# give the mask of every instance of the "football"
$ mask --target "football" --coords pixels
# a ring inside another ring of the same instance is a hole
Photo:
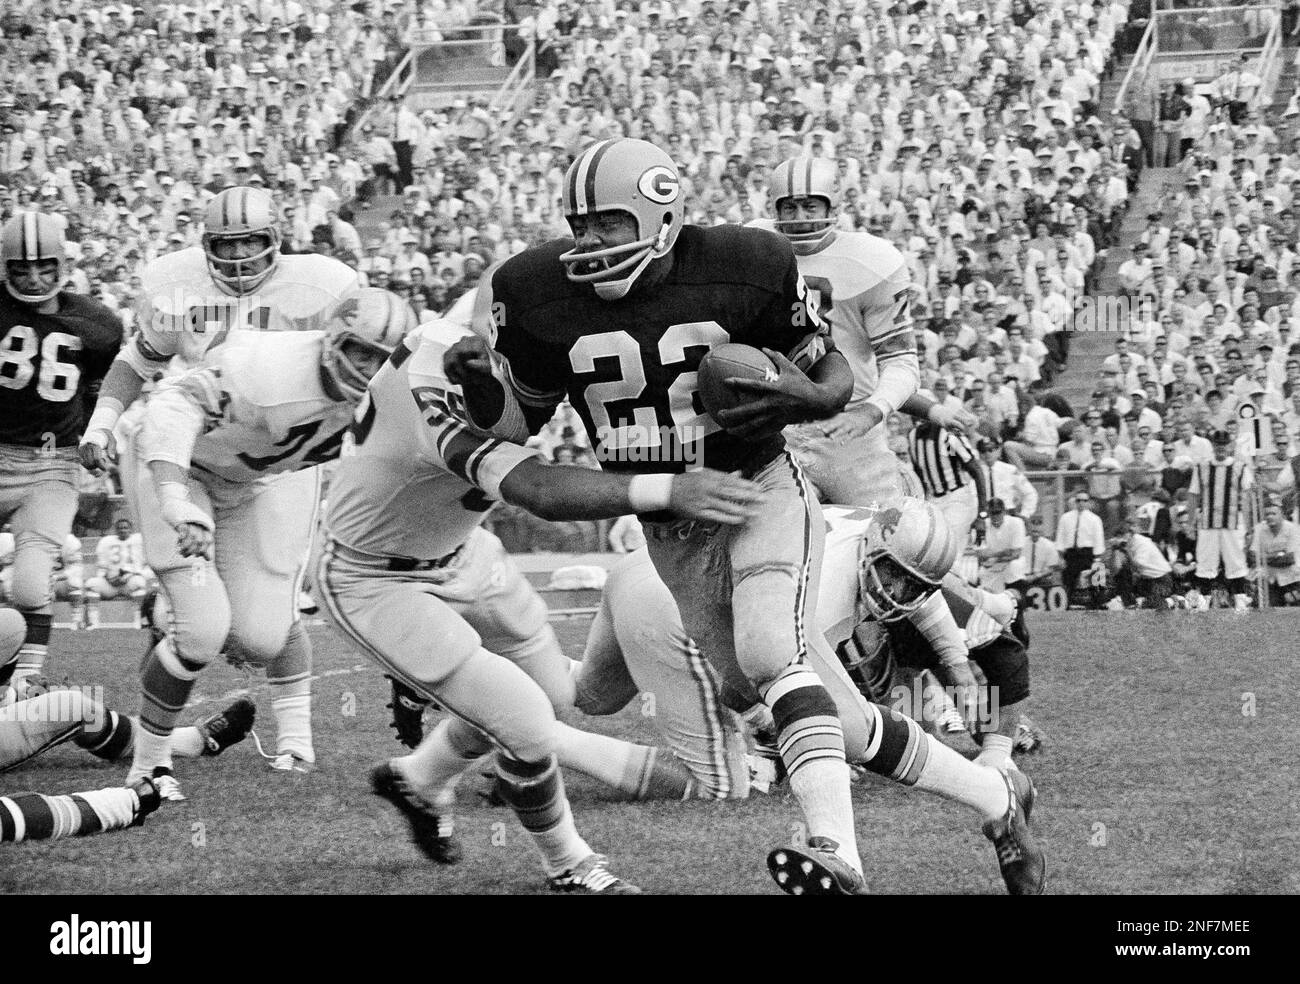
[[[727,379],[736,377],[774,381],[778,378],[778,370],[770,358],[759,349],[748,345],[731,343],[718,346],[710,350],[699,363],[697,382],[702,404],[709,415],[752,401],[756,395],[734,389],[726,384]]]

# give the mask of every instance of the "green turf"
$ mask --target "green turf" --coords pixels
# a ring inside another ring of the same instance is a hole
[[[1035,824],[1048,853],[1049,892],[1211,893],[1300,891],[1294,725],[1297,671],[1293,612],[1241,615],[1069,614],[1034,620],[1034,718],[1050,737],[1046,749],[1021,761],[1040,788]],[[435,868],[411,847],[395,811],[366,793],[370,764],[400,750],[387,729],[387,683],[324,628],[315,628],[317,672],[315,723],[320,769],[309,777],[270,773],[247,741],[217,759],[181,760],[178,771],[190,802],[164,806],[143,828],[82,839],[0,846],[0,892],[414,893],[527,892],[541,888],[540,872],[523,833],[510,814],[466,798],[458,817],[467,855],[458,867]],[[799,815],[789,795],[740,802],[636,805],[615,802],[595,784],[571,775],[569,785],[579,826],[592,845],[611,854],[615,871],[652,891],[670,893],[773,893],[763,862],[768,849],[790,838]],[[973,816],[959,807],[869,778],[854,789],[859,835],[870,887],[877,892],[1002,892],[994,857]],[[57,633],[51,670],[76,682],[102,683],[111,707],[135,709],[135,673],[144,634],[125,630]],[[0,792],[64,793],[118,784],[126,771],[67,745],[0,777]],[[188,721],[249,681],[225,664],[205,671],[196,694],[208,701],[185,714]],[[647,741],[653,733],[633,709],[596,727]],[[567,652],[579,654],[586,619],[556,622]],[[262,682],[252,682],[264,715],[269,713]],[[1245,693],[1254,694],[1255,716],[1242,715]]]

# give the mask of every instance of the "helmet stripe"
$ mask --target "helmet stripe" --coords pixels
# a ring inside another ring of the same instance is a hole
[[[24,225],[23,246],[26,260],[31,261],[39,259],[40,255],[40,229],[36,214],[33,210],[24,214]]]
[[[588,181],[587,176],[592,170],[595,157],[602,153],[602,148],[610,142],[603,141],[588,148],[579,159],[577,165],[574,169],[571,193],[573,200],[574,212],[578,214],[584,214],[592,207],[588,196],[595,186]]]
[[[813,159],[810,155],[807,159],[804,181],[804,197],[812,195],[812,187]]]
[[[231,195],[223,193],[221,196],[221,216],[222,226],[228,228],[229,224],[229,208]]]
[[[594,210],[599,206],[596,201],[595,184],[598,167],[603,157],[613,144],[613,140],[602,142],[592,155],[585,179],[585,196],[588,210]]]
[[[248,214],[248,194],[245,188],[238,189],[239,207],[239,226],[246,227],[249,221]]]

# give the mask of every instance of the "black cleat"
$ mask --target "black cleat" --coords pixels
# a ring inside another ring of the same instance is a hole
[[[424,737],[423,714],[432,702],[399,680],[389,677],[392,688],[392,701],[387,706],[393,710],[393,719],[390,725],[397,733],[397,738],[401,744],[412,749],[418,747]]]
[[[1028,828],[1029,816],[1036,799],[1036,792],[1031,781],[1020,770],[1012,768],[1002,773],[1008,787],[1009,805],[1007,814],[1001,819],[984,823],[983,830],[985,836],[994,844],[1000,869],[1010,895],[1042,895],[1044,890],[1046,877],[1045,856]]]
[[[780,888],[789,895],[868,895],[864,877],[835,853],[838,843],[826,837],[810,837],[806,846],[778,848],[770,852],[767,861],[770,873]]]
[[[242,741],[251,730],[255,717],[255,706],[249,698],[240,698],[224,709],[199,721],[196,725],[204,742],[203,754],[207,756],[216,756],[229,747]]]
[[[161,804],[161,798],[159,790],[152,779],[148,777],[143,777],[128,787],[137,794],[138,805],[134,819],[130,826],[138,826],[142,825],[146,817],[158,809]]]
[[[454,864],[461,860],[462,850],[454,832],[453,814],[449,809],[440,808],[414,790],[389,761],[373,767],[370,778],[373,792],[388,801],[400,811],[409,824],[413,843],[430,859],[440,864]]]

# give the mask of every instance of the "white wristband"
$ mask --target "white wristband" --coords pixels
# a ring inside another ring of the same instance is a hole
[[[647,475],[638,475],[632,478],[628,488],[628,498],[634,512],[644,512],[669,509],[671,501],[672,484],[674,476],[670,474],[651,474]]]
[[[201,526],[210,531],[214,529],[213,519],[191,500],[187,486],[178,482],[163,482],[158,485],[158,491],[162,516],[169,525],[175,527],[187,522]]]
[[[96,430],[103,430],[111,433],[116,425],[123,412],[122,406],[118,400],[111,398],[101,398],[97,402],[94,410],[87,424],[86,431],[87,435]]]

